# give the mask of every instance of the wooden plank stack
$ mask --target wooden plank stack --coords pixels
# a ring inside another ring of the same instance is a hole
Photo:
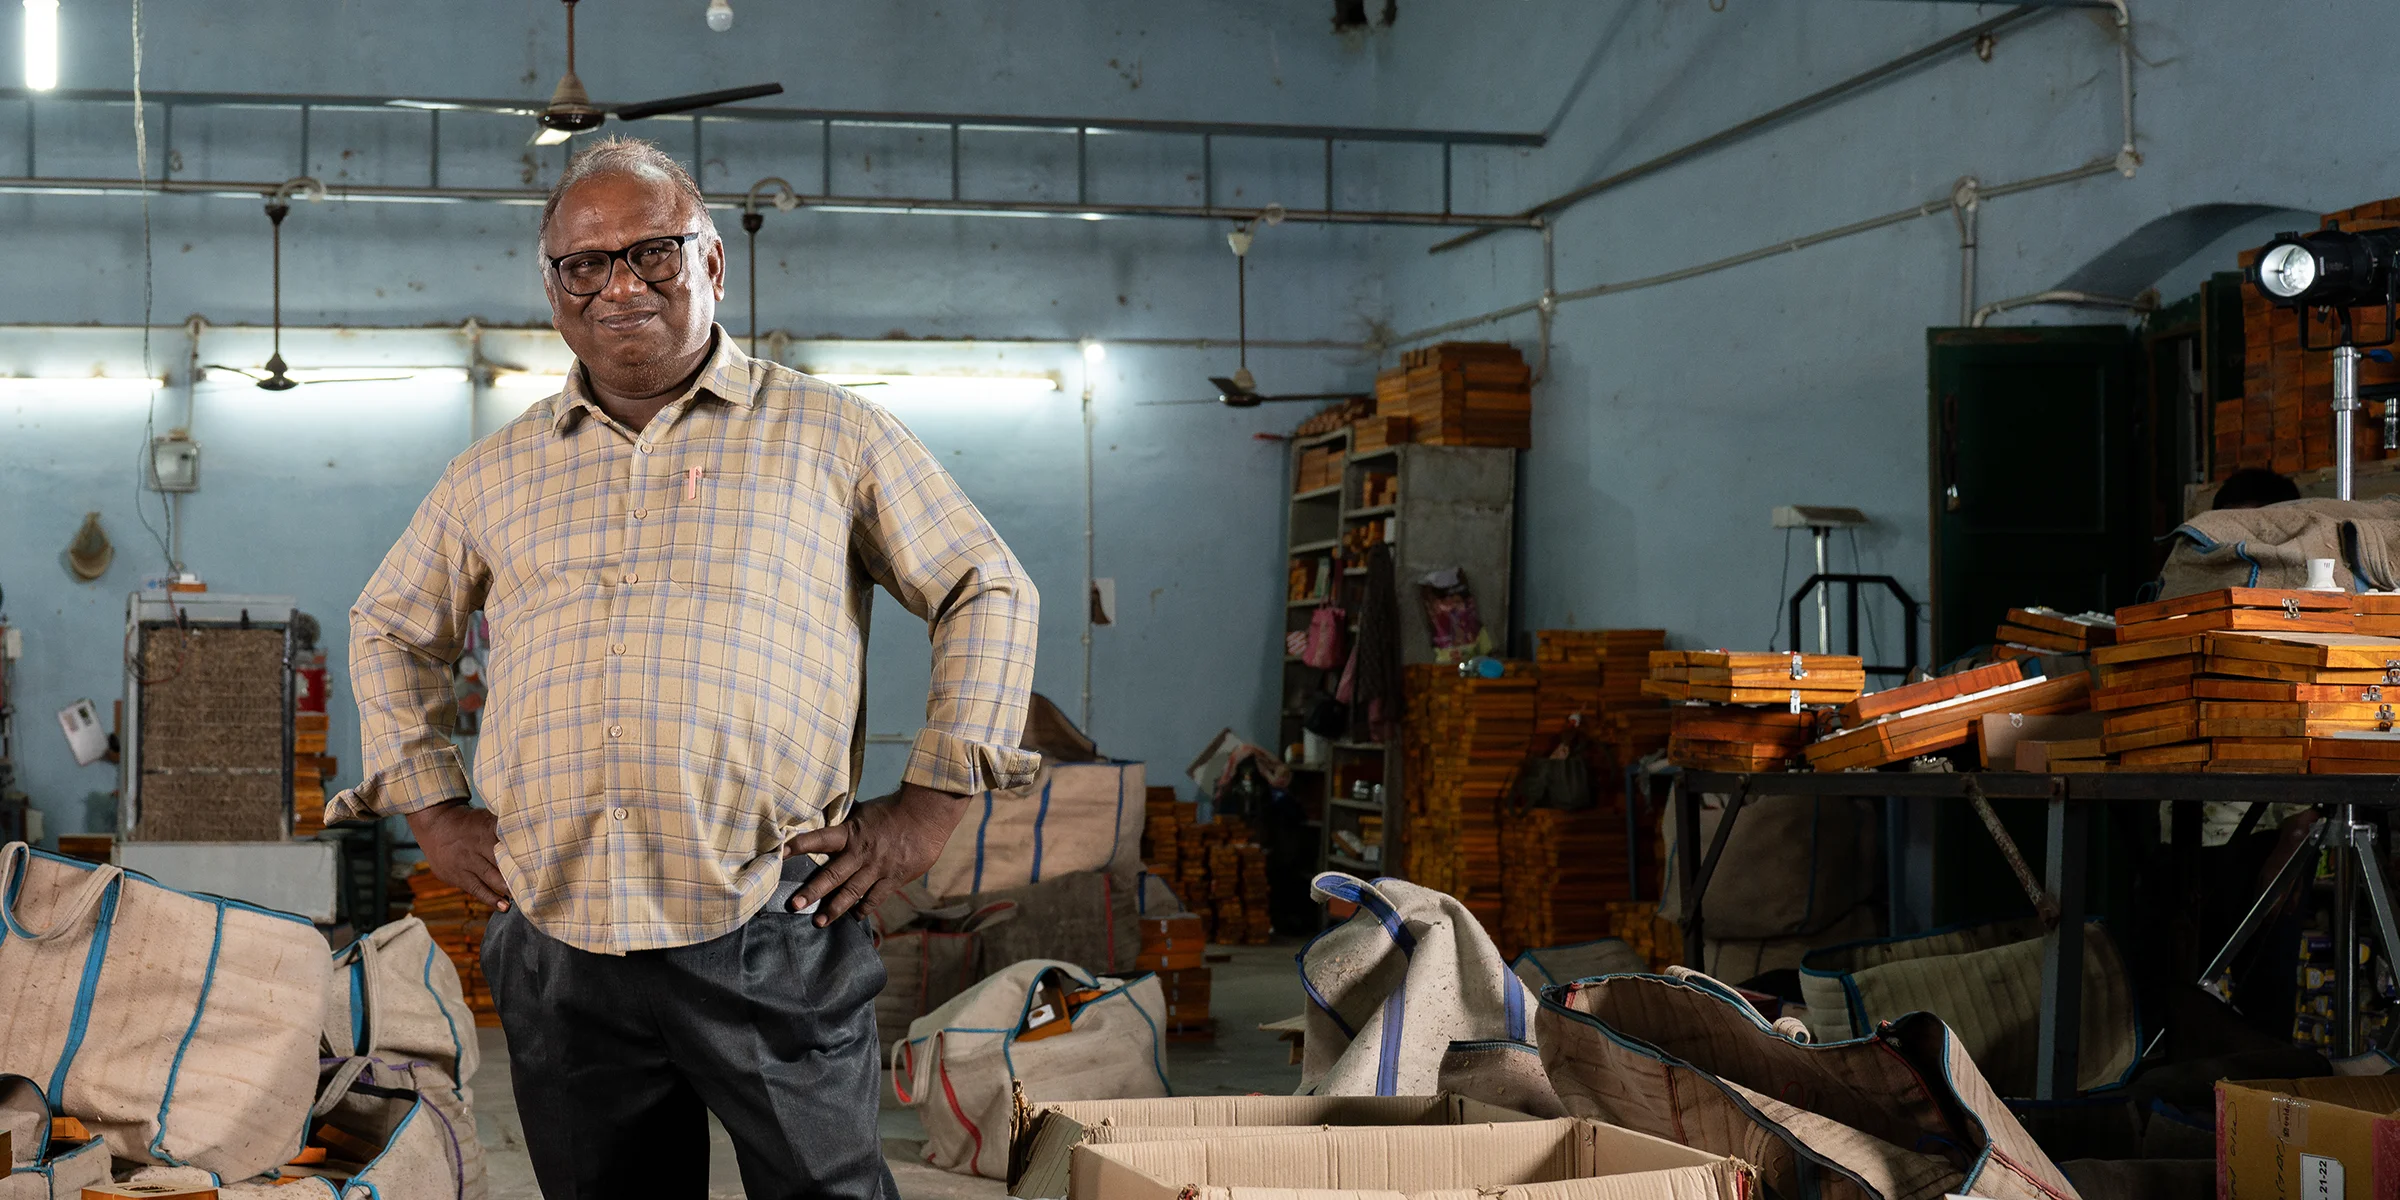
[[[1383,373],[1377,381],[1378,416],[1407,416],[1414,441],[1431,445],[1530,448],[1531,370],[1518,350],[1506,343],[1449,342],[1406,353],[1400,369]]]
[[[325,829],[323,816],[326,800],[325,780],[335,772],[335,759],[327,755],[327,714],[300,712],[293,717],[293,813],[292,836],[311,837]]]
[[[2400,732],[2360,731],[2339,733],[2307,740],[2306,772],[2313,774],[2400,774]]]
[[[490,988],[481,967],[480,954],[485,926],[493,911],[463,891],[439,880],[422,862],[407,879],[412,898],[412,912],[423,921],[434,942],[449,956],[458,972],[465,999],[478,1026],[497,1027],[500,1023]]]
[[[1203,921],[1198,913],[1188,912],[1161,917],[1145,917],[1140,921],[1142,940],[1135,966],[1158,975],[1166,1003],[1166,1035],[1173,1040],[1202,1040],[1214,1036],[1215,1024],[1209,1013],[1211,971],[1205,964],[1205,934]]]
[[[1581,713],[1586,734],[1596,736],[1595,729],[1610,714],[1628,708],[1658,709],[1659,701],[1643,696],[1641,684],[1647,675],[1650,654],[1664,648],[1665,631],[1661,629],[1606,629],[1598,630],[1541,630],[1536,634],[1535,669],[1540,681],[1536,736],[1553,737],[1563,733],[1574,715]]]
[[[1343,446],[1337,444],[1301,450],[1297,456],[1294,489],[1294,495],[1313,492],[1340,484],[1347,452]]]
[[[2089,703],[2089,676],[2080,672],[2053,680],[2039,675],[2007,680],[2007,672],[2023,670],[2015,663],[2002,663],[1994,667],[1887,690],[1871,705],[1861,696],[1862,723],[1809,745],[1805,754],[1812,768],[1823,771],[1880,766],[1968,744],[1975,736],[1983,716],[1994,713],[2049,714],[2085,711]]]
[[[2342,593],[2289,589],[2229,588],[2117,609],[2118,642],[2131,642],[2218,631],[2351,633],[2355,623],[2349,595]]]
[[[1839,705],[1858,699],[1864,688],[1863,660],[1854,656],[1812,655],[1795,653],[1661,650],[1649,655],[1649,678],[1643,682],[1643,694],[1667,700],[1694,700],[1733,704]]]
[[[1169,1041],[1202,1041],[1214,1039],[1218,1024],[1210,1013],[1212,982],[1211,969],[1202,967],[1157,972],[1165,1004],[1165,1035]]]
[[[1668,751],[1669,760],[1693,770],[1741,772],[1780,771],[1797,767],[1817,729],[1814,712],[1794,713],[1769,707],[1748,708],[1725,705],[1680,705],[1669,709],[1672,723]]]
[[[2127,636],[2120,644],[2092,652],[2096,684],[2091,706],[2104,714],[2102,748],[2115,764],[2129,770],[2166,771],[2204,771],[2211,752],[2199,729],[2199,704],[2194,687],[2206,664],[2207,634]]]
[[[1611,935],[1608,905],[1631,896],[1625,812],[1620,804],[1574,812],[1546,809],[1506,812],[1502,818],[1503,902],[1500,929],[1495,939],[1504,954],[1512,956],[1521,949],[1574,943]],[[1655,843],[1654,822],[1643,823],[1653,829],[1648,841]]]
[[[1995,635],[1998,643],[2051,653],[2084,654],[2096,647],[2113,644],[2116,639],[2116,624],[2113,615],[2097,613],[2067,614],[2057,610],[2037,607],[2011,609]]]
[[[1413,422],[1408,415],[1377,415],[1361,419],[1353,427],[1351,453],[1356,454],[1369,454],[1397,445],[1409,443],[1413,440]],[[1379,405],[1383,400],[1384,388],[1380,379],[1377,388]],[[1402,403],[1405,404],[1405,382],[1403,378]],[[1378,502],[1370,500],[1366,502],[1370,506]]]
[[[1538,678],[1523,664],[1511,664],[1511,674],[1498,679],[1463,678],[1449,665],[1415,664],[1404,668],[1407,702],[1404,730],[1408,815],[1404,876],[1412,882],[1451,894],[1469,907],[1496,936],[1502,907],[1499,815],[1507,794],[1532,745],[1538,702]]]
[[[1166,881],[1188,910],[1197,916],[1202,936],[1222,944],[1264,944],[1272,937],[1264,853],[1241,818],[1221,817],[1205,826],[1196,821],[1197,804],[1176,800],[1173,788],[1148,788],[1142,848],[1143,860],[1150,873]]]

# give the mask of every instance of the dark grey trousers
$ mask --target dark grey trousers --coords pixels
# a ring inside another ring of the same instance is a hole
[[[482,960],[508,1040],[513,1087],[535,1173],[545,1200],[704,1200],[708,1189],[706,1112],[714,1112],[735,1143],[743,1187],[750,1200],[820,1198],[897,1199],[876,1126],[881,1063],[873,1001],[886,978],[865,922],[845,917],[822,929],[777,902],[735,931],[701,944],[614,956],[581,951],[549,937],[514,912],[496,914],[487,925]],[[810,863],[791,859],[785,891]]]

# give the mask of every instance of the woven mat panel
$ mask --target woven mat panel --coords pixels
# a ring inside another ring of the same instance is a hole
[[[283,839],[290,806],[286,783],[284,632],[279,629],[183,629],[156,626],[142,630],[141,782],[138,839],[157,841],[255,841]]]

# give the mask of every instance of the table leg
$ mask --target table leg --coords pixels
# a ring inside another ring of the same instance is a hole
[[[2089,808],[2055,794],[2048,800],[2046,839],[2046,888],[2059,916],[2044,938],[2035,1098],[2049,1100],[2073,1098],[2077,1093],[2083,971]]]
[[[1703,899],[1726,846],[1735,823],[1748,797],[1748,784],[1745,778],[1730,794],[1705,856],[1699,861],[1684,893],[1685,965],[1706,970],[1703,920]],[[1698,837],[1699,795],[1687,788],[1684,795],[1685,820],[1695,843]]]

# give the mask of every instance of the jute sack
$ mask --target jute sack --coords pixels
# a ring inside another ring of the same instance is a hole
[[[1881,1022],[1915,1012],[1930,1012],[1946,1023],[2002,1096],[2032,1096],[2036,1082],[2043,926],[2036,919],[2024,919],[1912,937],[1854,942],[1813,951],[1803,961],[1799,977],[1810,1029],[1820,1043],[1863,1036]],[[2104,929],[2096,922],[2085,927],[2078,1089],[2089,1090],[2123,1083],[2139,1057],[2140,1027],[2125,964]]]
[[[2168,534],[2169,552],[2161,571],[2162,600],[2230,587],[2299,588],[2307,586],[2307,561],[2312,558],[2334,559],[2336,585],[2348,591],[2391,590],[2400,586],[2400,495],[2367,500],[2307,498],[2251,509],[2216,510],[2194,516]]]
[[[323,1090],[311,1110],[312,1121],[327,1124],[379,1150],[340,1186],[341,1200],[484,1200],[487,1193],[486,1168],[472,1113],[455,1084],[433,1064],[358,1057],[325,1060]]]
[[[1309,1001],[1300,1094],[1331,1096],[1427,1095],[1447,1091],[1540,1117],[1562,1116],[1543,1072],[1530,1025],[1531,993],[1508,966],[1474,916],[1452,896],[1391,878],[1371,884],[1338,872],[1326,872],[1311,881],[1316,898],[1345,900],[1359,907],[1348,920],[1319,934],[1300,954],[1301,979]]]
[[[984,931],[1017,916],[1016,906],[1007,902],[971,907],[965,903],[927,908],[918,908],[906,892],[888,898],[871,914],[878,952],[886,971],[886,984],[875,1000],[878,1028],[896,1036],[917,1019],[959,994],[982,977]]]
[[[1947,1194],[2022,1200],[2063,1200],[2077,1193],[1990,1088],[1957,1038],[1930,1013],[1905,1016],[1858,1040],[1812,1045],[1795,1019],[1772,1026],[1721,982],[1685,971],[1679,977],[1620,974],[1544,990],[1538,1017],[1542,1058],[1566,1110],[1758,1165],[1768,1195],[1790,1200],[1934,1200]]]
[[[420,918],[412,916],[377,928],[333,956],[334,974],[328,989],[323,1049],[330,1057],[374,1056],[392,1060],[428,1062],[441,1070],[462,1091],[479,1066],[480,1054],[472,1011],[466,1004],[455,965],[433,941]]]
[[[1844,918],[1873,896],[1880,874],[1876,869],[1880,828],[1874,802],[1841,798],[1763,795],[1750,798],[1743,807],[1705,892],[1702,916],[1712,938],[1767,939],[1819,932]],[[1699,862],[1711,845],[1723,811],[1718,806],[1702,808],[1699,844],[1688,848],[1676,845],[1678,823],[1670,819],[1659,822],[1669,861],[1661,910],[1680,922],[1684,904],[1676,855],[1690,853]]]
[[[954,898],[1029,885],[1071,873],[1117,869],[1129,875],[1137,868],[1146,808],[1144,764],[1137,762],[1045,763],[1033,781],[1020,788],[986,792],[970,800],[967,814],[950,835],[938,860],[919,881],[937,898]]]
[[[1151,1098],[1170,1094],[1163,1058],[1164,1000],[1156,976],[1146,974],[1127,979],[1096,975],[1068,963],[1036,960],[1009,965],[911,1025],[907,1037],[892,1044],[892,1076],[895,1095],[902,1103],[918,1108],[927,1133],[924,1161],[946,1170],[1004,1180],[1007,1174],[1014,1083],[1032,1100],[1053,1101]],[[1034,1004],[1037,978],[1053,967],[1104,994],[1071,1011],[1069,1031],[1021,1043],[1017,1034]]]
[[[1624,940],[1611,937],[1552,947],[1526,949],[1509,963],[1512,971],[1531,992],[1556,984],[1606,974],[1647,973],[1649,963]]]
[[[11,1133],[12,1161],[0,1176],[0,1200],[80,1200],[83,1186],[110,1183],[110,1157],[105,1142],[96,1137],[77,1143],[54,1142],[51,1135],[53,1111],[41,1087],[22,1075],[0,1075],[0,1129]]]
[[[228,1178],[246,1178],[286,1162],[299,1150],[316,1083],[318,1051],[331,968],[325,940],[306,919],[225,899],[176,891],[138,874],[50,855],[16,842],[0,851],[0,1071],[43,1080],[50,1105],[91,1127],[117,1159],[197,1166]]]
[[[1002,903],[1013,906],[1018,916],[1009,921],[987,926],[983,932],[983,961],[988,964],[1005,964],[1032,959],[1071,961],[1092,973],[1119,974],[1134,972],[1140,948],[1139,890],[1130,872],[1100,871],[1059,875],[1035,884],[973,895],[965,903],[979,909]]]

